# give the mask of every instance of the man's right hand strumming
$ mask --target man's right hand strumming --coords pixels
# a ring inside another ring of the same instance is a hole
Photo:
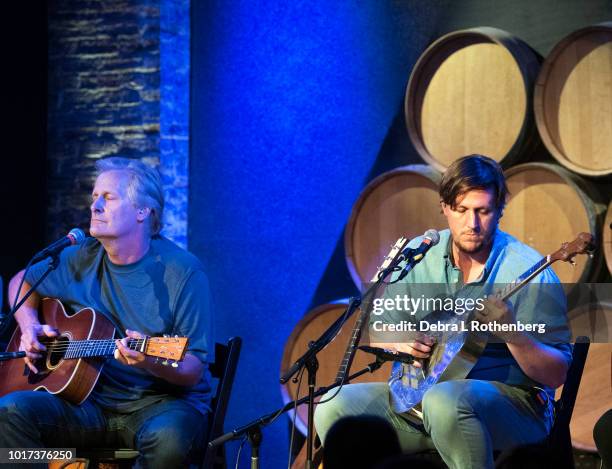
[[[38,370],[33,363],[36,360],[42,358],[42,352],[46,351],[46,347],[39,341],[38,337],[55,337],[58,335],[58,331],[50,325],[42,325],[38,323],[29,323],[25,324],[20,324],[21,338],[19,350],[27,352],[24,360],[26,364],[34,373],[38,373]]]
[[[382,343],[374,342],[370,343],[370,346],[379,348],[394,352],[401,352],[409,354],[416,358],[412,365],[418,368],[422,367],[421,360],[429,358],[435,341],[432,337],[422,334],[421,334],[409,343]]]
[[[36,292],[33,292],[23,305],[16,311],[15,318],[19,326],[21,333],[21,338],[19,350],[26,352],[25,363],[35,374],[39,372],[32,362],[42,357],[41,352],[47,351],[45,347],[38,339],[38,337],[54,337],[58,335],[58,331],[50,325],[40,325],[38,318],[38,309],[40,298]],[[24,275],[23,269],[15,275],[10,281],[8,291],[11,300],[17,296],[17,291]],[[27,282],[23,282],[19,296],[20,299],[26,292],[30,290],[30,286]]]

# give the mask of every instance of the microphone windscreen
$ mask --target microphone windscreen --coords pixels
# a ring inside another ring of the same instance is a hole
[[[438,244],[440,240],[440,236],[437,230],[433,229],[429,229],[424,233],[424,237],[430,239],[430,245],[433,246]]]
[[[69,232],[68,236],[71,240],[73,245],[81,244],[85,239],[86,237],[84,231],[78,228],[74,228]]]

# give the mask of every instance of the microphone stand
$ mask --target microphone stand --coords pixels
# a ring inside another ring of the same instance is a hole
[[[425,255],[419,254],[415,255],[417,250],[412,248],[406,248],[402,253],[402,255],[406,261],[406,266],[402,270],[397,278],[396,282],[401,280],[413,269],[415,265],[419,263],[424,256]]]
[[[281,384],[284,384],[303,367],[306,367],[308,378],[308,395],[307,399],[308,405],[307,442],[307,452],[306,469],[312,469],[313,424],[316,375],[319,365],[316,354],[332,341],[344,324],[361,304],[361,299],[357,297],[352,297],[344,313],[315,341],[309,342],[309,349],[294,363],[290,369],[281,376],[280,380]],[[364,296],[370,293],[374,287],[380,285],[380,279],[373,286],[369,288]]]
[[[352,297],[344,313],[315,341],[309,343],[309,349],[294,363],[290,369],[281,376],[280,380],[281,384],[284,384],[303,367],[306,367],[308,378],[308,395],[307,399],[308,405],[307,434],[307,448],[306,469],[313,469],[312,458],[313,443],[314,409],[315,388],[316,384],[316,375],[319,365],[316,355],[320,351],[333,340],[344,324],[362,303],[362,299],[358,297]],[[390,265],[386,270],[384,270],[375,283],[370,286],[363,295],[365,299],[373,292],[377,290],[384,280],[400,261],[398,260]]]
[[[246,434],[252,446],[251,469],[259,469],[259,448],[262,438],[261,427],[270,423],[280,415],[302,404],[310,402],[311,397],[309,392],[309,395],[295,400],[288,403],[278,410],[262,416],[243,426],[237,428],[213,440],[208,443],[208,451],[231,440],[238,439]],[[344,382],[350,381],[366,373],[372,373],[381,367],[386,360],[377,356],[375,361],[371,363],[361,370],[349,376]],[[344,383],[339,380],[328,386],[322,387],[312,393],[313,398],[321,396]]]
[[[283,385],[305,366],[308,374],[308,396],[292,404],[297,405],[308,402],[307,449],[306,469],[313,469],[312,459],[314,415],[314,399],[328,391],[370,370],[370,366],[353,375],[326,388],[321,388],[315,392],[316,380],[316,373],[319,365],[316,354],[332,341],[345,323],[362,303],[362,299],[358,297],[352,297],[344,313],[316,340],[309,343],[309,349],[280,377],[280,381]],[[250,441],[255,444],[252,449],[252,469],[259,469],[259,446],[261,442],[261,436],[260,427],[270,423],[276,412],[260,418],[247,425],[216,439],[209,443],[210,448],[235,438],[247,432],[252,436],[254,427],[260,429],[255,432],[256,438],[249,437]],[[388,275],[394,271],[401,262],[406,261],[406,265],[402,271],[397,281],[404,277],[423,257],[423,255],[415,255],[416,250],[411,248],[405,248],[399,256],[385,269],[379,275],[377,279],[363,294],[363,298],[367,298],[381,286]],[[287,405],[277,412],[282,413],[289,409],[292,405]],[[378,357],[376,362],[380,361],[379,368],[382,363]]]
[[[33,293],[37,287],[41,284],[48,275],[59,266],[60,259],[58,253],[52,254],[47,269],[37,282],[35,282],[17,304],[9,312],[3,319],[4,322],[0,328],[0,335],[5,335],[12,318],[17,310],[18,310]],[[2,352],[0,355],[0,361],[3,361],[17,358],[21,358],[25,356],[25,352]],[[20,291],[16,294],[19,295]]]

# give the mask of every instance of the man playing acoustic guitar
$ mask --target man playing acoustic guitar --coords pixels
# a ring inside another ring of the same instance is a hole
[[[531,293],[505,302],[492,297],[483,303],[485,307],[474,312],[479,324],[504,326],[533,322],[536,314],[544,314],[557,339],[552,343],[538,340],[524,332],[497,332],[497,343],[489,343],[466,379],[456,379],[436,383],[425,392],[421,404],[422,429],[408,421],[404,399],[411,387],[411,376],[407,376],[404,365],[396,363],[389,383],[365,383],[344,386],[336,397],[317,406],[315,417],[316,429],[325,447],[325,437],[334,422],[343,417],[368,414],[383,417],[394,428],[403,451],[409,454],[435,448],[450,468],[493,468],[493,452],[544,440],[552,427],[554,390],[564,382],[571,359],[570,335],[565,321],[566,303],[562,288],[552,269],[547,268],[532,281]],[[509,284],[542,258],[537,252],[497,228],[508,194],[502,170],[493,159],[473,154],[455,161],[444,174],[440,187],[441,208],[450,228],[440,232],[440,240],[403,280],[388,287],[385,296],[411,288],[418,292],[419,285],[467,288]],[[411,368],[425,371],[428,358],[434,354],[436,345],[427,333],[409,341],[373,340],[373,346],[410,354],[418,359]],[[398,320],[409,318],[405,312],[390,311]],[[422,241],[418,237],[408,245],[416,248]],[[334,394],[333,389],[324,399]]]
[[[39,323],[37,311],[41,297],[57,297],[74,312],[89,306],[109,318],[126,332],[127,338],[116,341],[115,359],[108,360],[91,394],[79,406],[47,392],[24,391],[14,392],[0,398],[0,447],[15,448],[60,447],[125,447],[140,451],[138,466],[166,468],[184,466],[201,455],[205,443],[211,392],[206,364],[209,341],[210,318],[208,281],[200,263],[196,258],[159,234],[164,202],[160,179],[156,170],[137,160],[122,158],[108,158],[97,162],[98,176],[92,191],[90,237],[82,245],[68,247],[61,254],[59,267],[48,276],[15,315],[22,333],[20,349],[27,352],[26,363],[32,373],[37,373],[37,362],[46,352],[43,337],[55,337],[59,333],[51,325]],[[189,347],[183,361],[176,366],[168,366],[128,346],[128,340],[165,334],[189,337]],[[21,295],[43,275],[48,262],[39,262],[27,272]],[[14,298],[23,275],[23,270],[12,279],[8,293]]]

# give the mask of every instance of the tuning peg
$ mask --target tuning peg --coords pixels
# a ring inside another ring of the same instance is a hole
[[[166,366],[168,365],[168,361],[167,359],[163,361],[162,364],[162,365]]]
[[[170,336],[167,334],[163,334],[164,339],[165,338],[169,338]]]
[[[172,363],[171,366],[174,368],[178,368],[178,364],[176,361]]]
[[[176,338],[180,338],[179,337],[176,333],[174,337]]]

